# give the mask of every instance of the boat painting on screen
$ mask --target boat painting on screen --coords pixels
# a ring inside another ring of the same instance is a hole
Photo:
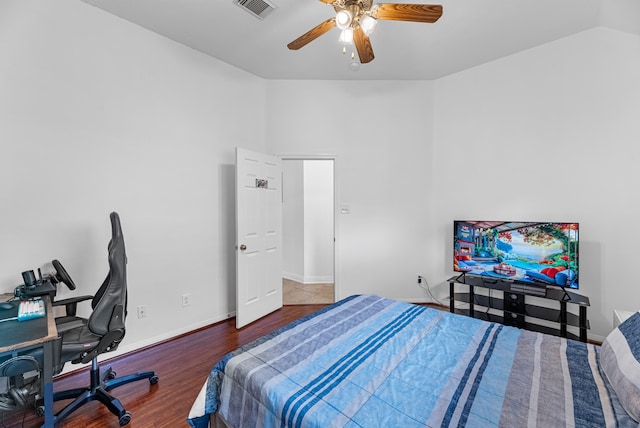
[[[578,246],[579,227],[578,223],[534,222],[468,221],[454,221],[454,255],[453,266],[455,271],[468,274],[511,279],[515,281],[536,283],[542,285],[551,285],[578,289]]]

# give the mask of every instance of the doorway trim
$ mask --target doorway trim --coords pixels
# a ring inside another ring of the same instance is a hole
[[[330,154],[315,154],[311,155],[303,154],[276,154],[282,161],[291,160],[333,160],[333,248],[334,256],[333,264],[334,286],[334,301],[338,301],[344,297],[340,295],[338,265],[339,256],[338,251],[338,241],[339,231],[337,219],[338,195],[338,191],[339,187],[338,183],[337,166],[338,163],[336,155]]]

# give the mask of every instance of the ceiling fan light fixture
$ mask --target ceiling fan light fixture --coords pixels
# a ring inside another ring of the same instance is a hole
[[[338,11],[336,15],[336,25],[340,30],[344,30],[350,27],[353,18],[351,13],[347,10],[343,9],[343,10]]]
[[[340,34],[339,41],[341,44],[346,45],[351,45],[353,44],[354,36],[353,29],[349,27],[344,29],[343,29]]]
[[[372,0],[320,0],[334,9],[334,15],[310,30],[287,45],[290,50],[297,50],[311,42],[336,27],[341,30],[339,41],[342,45],[342,51],[345,55],[347,51],[346,45],[354,44],[358,54],[360,64],[367,64],[375,59],[371,41],[369,35],[375,31],[378,20],[405,21],[412,22],[435,23],[442,15],[443,5],[391,3],[374,4]],[[248,0],[233,0],[237,1],[250,1]]]
[[[377,20],[370,15],[368,14],[364,14],[360,19],[360,26],[366,35],[370,35],[375,31],[377,24]]]

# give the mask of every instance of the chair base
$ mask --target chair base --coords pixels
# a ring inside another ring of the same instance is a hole
[[[108,392],[113,389],[129,383],[145,379],[148,379],[151,385],[158,383],[158,378],[153,371],[140,372],[117,378],[111,368],[108,368],[101,378],[100,371],[96,357],[92,361],[92,367],[90,371],[91,385],[87,387],[55,392],[53,399],[55,401],[73,399],[73,401],[57,413],[54,418],[54,424],[58,424],[83,405],[91,401],[99,401],[107,407],[112,413],[118,417],[120,426],[124,426],[130,422],[132,416],[125,409],[119,400]]]

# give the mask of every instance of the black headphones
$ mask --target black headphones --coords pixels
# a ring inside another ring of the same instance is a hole
[[[7,411],[26,407],[35,401],[35,395],[40,391],[40,368],[36,359],[30,356],[18,356],[8,359],[0,364],[0,380],[7,379],[7,390],[0,394],[0,410]],[[35,372],[33,376],[26,381],[24,374]]]

